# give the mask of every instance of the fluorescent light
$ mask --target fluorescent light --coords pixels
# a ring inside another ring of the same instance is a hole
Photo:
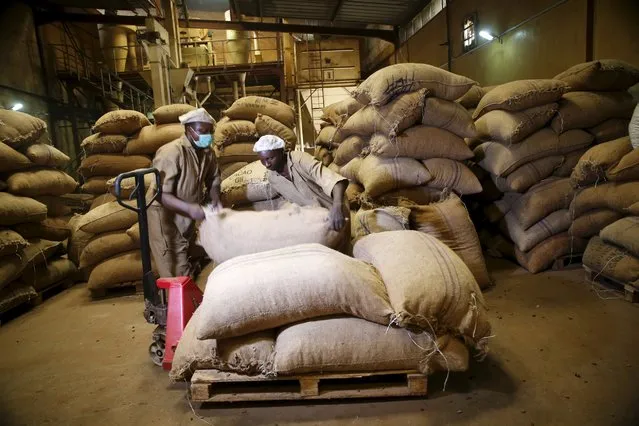
[[[22,109],[23,108],[23,104],[21,103],[15,103],[12,107],[11,109],[14,111],[18,111]]]
[[[495,37],[490,33],[487,31],[483,30],[479,32],[479,35],[483,38],[489,41],[493,40]]]

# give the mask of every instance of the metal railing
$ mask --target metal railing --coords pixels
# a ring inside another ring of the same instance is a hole
[[[124,107],[146,113],[153,109],[153,99],[152,94],[141,90],[120,78],[117,73],[107,68],[103,62],[95,60],[68,44],[48,44],[54,59],[55,70],[58,75],[66,74],[92,86],[101,93],[104,98]]]

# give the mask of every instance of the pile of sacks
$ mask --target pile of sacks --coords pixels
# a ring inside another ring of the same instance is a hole
[[[60,196],[76,191],[78,183],[61,169],[69,164],[70,158],[49,144],[45,122],[28,114],[7,110],[0,110],[0,171],[1,175],[0,186],[0,313],[10,309],[37,295],[37,293],[62,281],[75,278],[75,265],[65,257],[64,243],[70,235],[67,216],[72,212]]]
[[[478,85],[475,85],[464,95],[455,101],[458,103],[465,108],[466,108],[471,115],[474,114],[476,108],[480,102],[483,97],[496,86],[487,86],[483,87]]]
[[[373,74],[358,87],[353,96],[365,106],[350,117],[336,133],[333,139],[343,139],[336,153],[335,163],[341,162],[340,150],[348,151],[350,161],[339,170],[342,175],[361,185],[362,197],[368,200],[377,201],[384,197],[403,197],[412,199],[447,188],[459,194],[471,194],[481,192],[481,184],[462,162],[473,157],[463,138],[475,136],[475,129],[471,118],[466,109],[453,101],[463,95],[476,83],[469,79],[426,64],[399,64],[387,67]]]
[[[437,239],[415,231],[390,231],[363,237],[354,247],[354,259],[319,244],[304,244],[236,257],[220,264],[209,276],[203,301],[188,324],[177,347],[170,376],[175,381],[187,380],[195,370],[211,368],[244,374],[289,375],[312,373],[405,370],[417,370],[427,374],[440,370],[463,371],[468,368],[468,351],[463,342],[485,353],[487,340],[491,335],[491,328],[486,316],[482,294],[471,273],[458,256]]]
[[[348,138],[335,137],[344,124],[351,116],[365,106],[352,97],[349,97],[341,101],[334,103],[323,108],[322,121],[320,133],[315,141],[315,148],[314,157],[325,166],[329,167],[335,171],[346,164],[360,152],[369,143],[358,135],[353,135]],[[339,146],[346,141],[345,147],[340,150]]]
[[[259,137],[265,135],[277,135],[285,141],[288,150],[294,149],[297,142],[297,137],[294,131],[295,117],[293,109],[288,105],[275,99],[257,96],[247,96],[237,100],[228,109],[223,111],[224,117],[217,124],[214,136],[215,149],[223,180],[257,159],[257,155],[253,151],[253,146]]]

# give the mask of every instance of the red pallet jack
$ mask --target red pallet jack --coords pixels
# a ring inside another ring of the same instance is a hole
[[[152,168],[146,168],[120,174],[115,180],[115,190],[118,203],[128,209],[135,211],[138,215],[140,234],[141,255],[143,270],[143,285],[145,306],[144,311],[144,317],[148,323],[157,325],[152,336],[153,340],[149,348],[150,357],[155,364],[166,370],[171,369],[175,349],[189,320],[202,300],[203,294],[190,277],[159,278],[156,282],[151,265],[151,255],[149,241],[147,211],[148,207],[161,195],[161,186],[159,170]],[[135,189],[128,200],[137,199],[137,208],[125,203],[121,195],[121,180],[131,177],[135,178]],[[157,190],[147,202],[144,177],[149,174],[154,174]]]

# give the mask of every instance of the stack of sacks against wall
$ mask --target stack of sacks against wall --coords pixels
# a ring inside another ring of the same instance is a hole
[[[360,184],[364,190],[364,198],[375,199],[394,191],[415,187],[440,189],[448,188],[460,194],[481,192],[481,185],[462,162],[472,157],[472,153],[465,144],[463,138],[475,136],[474,126],[468,112],[454,100],[462,96],[476,83],[471,80],[425,64],[399,64],[385,68],[370,76],[354,93],[354,97],[366,106],[355,113],[346,121],[335,137],[342,140],[338,153],[349,137],[358,136],[369,140],[369,146],[360,151],[360,156],[352,159],[339,171],[346,177]],[[353,138],[353,146],[360,147],[360,142]],[[399,81],[411,83],[399,85]]]
[[[457,255],[434,238],[410,230],[369,235],[358,242],[359,249],[355,259],[316,244],[306,244],[233,258],[219,265],[209,277],[203,302],[190,322],[178,347],[171,376],[175,380],[185,379],[195,368],[215,368],[249,374],[295,374],[312,372],[414,370],[429,373],[443,368],[455,371],[467,369],[468,352],[455,335],[483,351],[490,329],[483,307],[482,295],[470,272]],[[412,294],[413,282],[428,283],[425,294]],[[409,278],[395,279],[402,271],[412,271]],[[413,254],[407,258],[400,253],[409,245]],[[382,254],[382,249],[397,254],[397,259]]]
[[[549,126],[559,107],[557,103],[569,88],[567,84],[559,80],[521,80],[495,87],[482,98],[474,112],[475,124],[478,134],[477,140],[473,141],[475,157],[478,166],[486,172],[482,182],[486,190],[482,196],[487,223],[498,226],[502,234],[514,243],[516,260],[532,273],[547,269],[557,257],[582,249],[574,245],[567,232],[571,224],[568,208],[572,195],[572,190],[566,177],[574,165],[567,165],[568,158],[578,157],[593,141],[593,136],[582,130],[574,129],[558,134]]]
[[[351,116],[365,106],[352,97],[349,97],[343,100],[324,107],[321,119],[322,120],[320,132],[315,141],[315,148],[314,157],[324,165],[337,172],[352,159],[358,156],[364,147],[368,145],[368,139],[358,135],[353,135],[347,138],[340,137],[340,130],[344,124]],[[344,147],[340,148],[343,142],[345,142]]]
[[[295,125],[295,117],[293,109],[288,105],[276,99],[257,96],[247,96],[236,101],[223,113],[224,117],[217,124],[214,136],[215,149],[223,178],[226,178],[258,158],[252,147],[261,135],[276,135],[285,141],[287,150],[293,150],[297,143],[297,137],[294,131]]]
[[[0,110],[0,172],[3,176],[0,188],[0,313],[12,308],[35,296],[37,291],[41,291],[62,281],[75,278],[75,266],[65,256],[64,243],[71,234],[67,221],[71,211],[65,203],[63,195],[74,192],[78,184],[74,179],[63,171],[70,161],[69,157],[51,145],[48,136],[45,122],[28,114],[9,110]]]

